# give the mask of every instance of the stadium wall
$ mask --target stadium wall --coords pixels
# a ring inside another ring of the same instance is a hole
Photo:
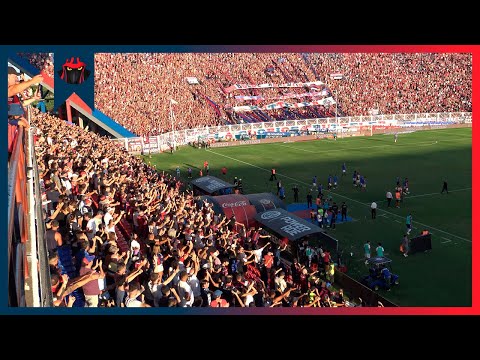
[[[113,140],[133,154],[148,153],[156,153],[169,150],[171,144],[184,145],[199,141],[199,139],[211,139],[217,142],[241,142],[238,144],[245,144],[262,143],[271,138],[278,138],[293,137],[304,134],[308,131],[320,137],[328,137],[335,133],[341,136],[366,136],[376,134],[425,130],[456,127],[472,127],[472,112],[456,112],[454,113],[422,113],[342,117],[337,119],[333,118],[321,118],[301,120],[288,120],[272,122],[263,122],[189,129],[166,133],[158,136],[125,138]]]
[[[369,306],[376,307],[379,301],[386,307],[395,307],[399,306],[383,297],[379,294],[373,291],[364,285],[344,273],[339,271],[335,271],[335,285],[343,288],[348,292],[349,296],[355,299],[361,298],[366,305]]]

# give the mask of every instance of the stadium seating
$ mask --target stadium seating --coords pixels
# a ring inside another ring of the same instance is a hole
[[[169,99],[174,99],[177,103],[173,109],[178,120],[177,130],[191,128],[236,123],[229,109],[233,106],[250,105],[250,101],[235,101],[231,98],[236,95],[267,95],[268,100],[258,101],[254,105],[262,106],[274,101],[278,89],[246,89],[228,93],[224,90],[234,84],[249,84],[324,81],[329,97],[337,90],[340,116],[367,115],[373,109],[378,109],[381,114],[400,113],[471,111],[471,54],[421,54],[355,53],[337,54],[259,53],[224,54],[186,53],[181,54],[97,54],[95,60],[96,107],[138,135],[163,133],[171,130]],[[335,116],[335,108],[325,109],[320,106],[313,106],[307,109],[291,109],[278,112],[272,111],[256,111],[236,114],[246,123],[277,120],[288,120]],[[184,78],[194,76],[198,79],[199,85],[189,85]],[[331,80],[330,74],[339,72],[344,75],[343,80]],[[289,88],[288,93],[306,92],[305,88]],[[437,101],[438,94],[442,94],[441,101]]]

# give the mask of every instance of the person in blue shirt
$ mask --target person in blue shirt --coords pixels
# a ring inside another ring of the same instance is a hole
[[[312,183],[315,188],[317,185],[317,176],[314,176],[312,180]]]
[[[338,181],[338,178],[336,174],[335,174],[333,178],[333,185],[334,191],[337,187]]]
[[[279,195],[280,199],[284,200],[285,198],[285,190],[283,186],[281,187],[280,187],[279,191]]]
[[[345,161],[342,165],[342,176],[345,176],[346,174],[346,166]]]
[[[330,175],[329,174],[327,182],[328,184],[328,190],[331,190],[332,186],[332,176]]]
[[[320,197],[323,197],[323,186],[324,185],[320,184],[318,186],[318,193]]]
[[[409,183],[408,178],[405,178],[403,182],[403,190],[404,194],[409,194]]]
[[[385,267],[381,269],[381,274],[385,282],[385,287],[387,291],[390,291],[391,283],[391,273],[387,267]]]

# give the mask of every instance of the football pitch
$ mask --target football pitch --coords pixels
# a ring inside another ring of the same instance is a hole
[[[300,190],[299,201],[306,204],[306,195],[312,187],[312,179],[316,174],[318,183],[323,183],[325,190],[328,175],[338,175],[339,185],[334,191],[323,190],[340,206],[344,200],[348,208],[348,214],[353,220],[345,223],[337,222],[336,230],[327,230],[329,234],[338,239],[343,261],[348,266],[348,275],[358,280],[369,272],[363,261],[363,245],[367,239],[371,241],[372,254],[379,241],[385,249],[385,256],[393,260],[393,272],[400,276],[400,284],[388,292],[380,290],[381,294],[399,306],[471,306],[472,289],[472,203],[471,199],[472,175],[472,128],[421,131],[398,135],[398,142],[394,143],[393,135],[376,135],[372,137],[354,137],[302,142],[294,142],[294,138],[285,138],[285,142],[216,148],[206,150],[184,146],[174,153],[155,154],[143,158],[159,169],[175,174],[177,165],[181,170],[181,178],[187,182],[187,167],[193,167],[193,178],[197,177],[205,159],[210,163],[210,174],[222,178],[220,170],[224,165],[228,170],[226,181],[232,182],[235,176],[242,179],[245,193],[276,192],[276,181],[269,182],[270,168],[274,167],[286,191],[285,204],[293,203],[292,185],[297,184]],[[413,228],[410,238],[427,228],[432,234],[432,251],[425,253],[416,253],[406,258],[398,251],[406,228],[405,219],[409,212],[413,217]],[[405,196],[400,208],[387,207],[385,196],[387,189],[394,193],[397,177],[409,179],[410,194]],[[352,174],[355,169],[367,178],[367,191],[361,191],[352,185]],[[377,219],[371,220],[370,205],[373,200],[378,204]],[[444,179],[448,180],[449,194],[440,194]],[[348,174],[342,178],[341,166],[345,162]],[[313,189],[314,202],[317,192]]]

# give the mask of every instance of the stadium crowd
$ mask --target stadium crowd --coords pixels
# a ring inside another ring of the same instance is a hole
[[[308,101],[326,96],[338,96],[339,116],[370,115],[373,109],[382,114],[403,113],[471,111],[471,54],[371,53],[306,54],[294,53],[179,53],[108,54],[102,53],[95,56],[95,95],[96,107],[133,132],[139,135],[164,133],[171,131],[170,98],[179,104],[171,105],[176,116],[175,129],[215,126],[221,124],[334,116],[335,110],[333,106],[311,106],[298,109],[282,109],[241,113],[232,112],[232,106],[249,105],[261,106],[274,102],[280,95],[318,92],[317,87],[238,90],[229,93],[225,89],[234,84],[249,84],[324,81],[326,94],[314,97],[287,99],[290,103]],[[267,100],[235,100],[236,95],[264,96]],[[344,79],[334,80],[329,77],[334,73],[341,73]],[[188,84],[186,77],[195,77],[199,84]]]
[[[300,261],[296,260],[289,266],[279,261],[281,253],[286,247],[259,228],[247,228],[235,219],[216,214],[209,203],[196,204],[191,193],[183,190],[182,182],[169,174],[161,173],[107,139],[67,123],[52,115],[34,110],[32,126],[36,126],[35,149],[40,173],[44,215],[48,230],[46,236],[55,306],[176,307],[327,306],[351,306],[340,289],[333,290],[333,262],[328,251],[317,250],[316,260],[312,262],[312,249],[300,251]]]
[[[40,71],[44,71],[48,75],[53,78],[54,76],[54,62],[53,53],[18,53],[18,55],[26,59],[34,66]]]

